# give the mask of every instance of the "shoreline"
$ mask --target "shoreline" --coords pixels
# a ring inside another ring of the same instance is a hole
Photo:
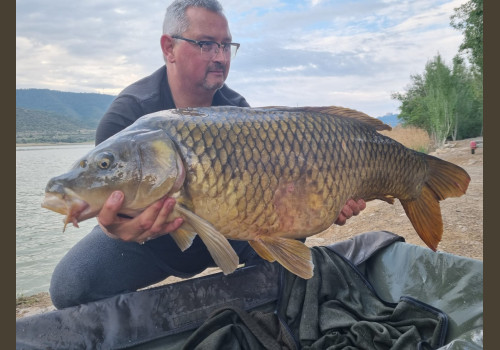
[[[16,147],[24,147],[43,146],[49,146],[68,145],[92,145],[95,143],[92,141],[88,141],[86,142],[77,142],[73,143],[69,142],[65,142],[47,143],[16,143]]]

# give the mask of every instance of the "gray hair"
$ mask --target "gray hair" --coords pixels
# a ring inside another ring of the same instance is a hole
[[[163,24],[163,33],[171,36],[176,35],[180,35],[188,29],[189,25],[189,21],[186,15],[186,11],[188,7],[197,7],[204,8],[224,16],[222,4],[220,4],[218,0],[175,0],[167,8]]]

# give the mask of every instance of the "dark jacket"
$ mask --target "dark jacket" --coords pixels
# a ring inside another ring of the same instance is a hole
[[[98,144],[132,124],[140,117],[144,115],[162,110],[176,108],[167,79],[167,71],[165,65],[150,75],[132,84],[123,90],[112,103],[98,125],[96,136],[95,144]],[[215,93],[212,103],[213,106],[218,106],[231,105],[243,107],[250,107],[245,98],[224,84],[222,88]]]

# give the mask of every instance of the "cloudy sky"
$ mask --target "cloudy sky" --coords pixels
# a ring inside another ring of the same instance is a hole
[[[450,26],[450,17],[465,0],[254,0],[250,1],[222,0],[234,41],[241,43],[241,48],[233,62],[227,84],[243,95],[252,106],[278,105],[297,106],[337,105],[357,109],[375,117],[398,112],[399,103],[391,98],[392,92],[403,92],[410,81],[410,75],[423,73],[426,62],[439,54],[449,66],[462,40],[462,34]],[[163,64],[159,41],[165,9],[171,1],[87,0],[77,2],[62,0],[16,0],[16,88],[44,88],[74,92],[95,92],[115,95],[128,85],[151,73]]]

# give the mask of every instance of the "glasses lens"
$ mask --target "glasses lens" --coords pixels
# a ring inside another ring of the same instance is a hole
[[[237,53],[239,46],[240,45],[233,44],[228,45],[230,46],[230,55],[231,59],[235,57]]]
[[[221,50],[222,55],[227,59],[231,59],[234,58],[238,49],[239,45],[230,43],[223,44],[219,47],[217,43],[213,42],[206,42],[201,45],[201,54],[203,58],[207,60],[211,60],[215,58]]]
[[[204,42],[200,45],[202,53],[202,54],[206,54],[209,56],[217,52],[217,44],[214,42]]]

